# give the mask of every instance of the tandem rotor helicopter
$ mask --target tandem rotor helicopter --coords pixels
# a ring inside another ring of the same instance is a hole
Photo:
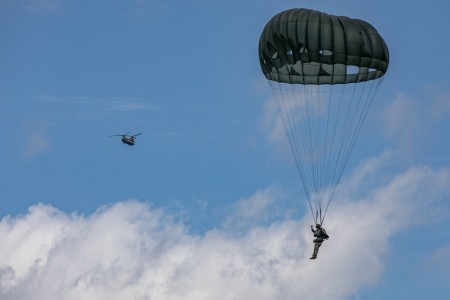
[[[130,132],[125,133],[127,134],[122,134],[110,135],[109,137],[121,136],[122,137],[121,140],[123,144],[126,144],[130,146],[134,146],[135,142],[135,138],[140,135],[142,135],[142,133],[137,134],[133,135],[129,135]]]

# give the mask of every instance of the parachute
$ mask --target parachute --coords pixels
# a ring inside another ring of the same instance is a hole
[[[377,90],[383,79],[389,64],[389,53],[386,43],[376,29],[366,21],[333,15],[309,9],[290,9],[275,15],[265,26],[259,41],[259,58],[262,71],[269,82],[300,178],[315,222],[322,224],[362,127]]]

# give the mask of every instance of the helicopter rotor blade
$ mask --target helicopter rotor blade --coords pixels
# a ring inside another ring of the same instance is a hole
[[[142,133],[138,133],[140,134],[131,135],[134,137],[144,134]]]
[[[108,137],[119,136],[126,136],[131,132],[128,132],[124,134],[119,134],[111,135]]]

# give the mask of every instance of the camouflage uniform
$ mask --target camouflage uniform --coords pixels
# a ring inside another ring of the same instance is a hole
[[[312,225],[311,224],[311,229],[314,234],[315,239],[313,241],[315,245],[312,257],[309,259],[316,259],[320,247],[325,239],[328,239],[329,237],[326,232],[324,228],[321,228],[320,224],[317,224],[316,226],[316,230],[314,230]]]

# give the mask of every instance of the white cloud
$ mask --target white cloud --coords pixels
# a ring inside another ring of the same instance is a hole
[[[430,106],[428,114],[430,118],[434,120],[444,118],[448,118],[450,111],[450,101],[448,101],[450,96],[450,90],[444,88],[436,85],[433,85],[426,88],[427,95],[431,96],[432,100]]]
[[[49,149],[50,145],[50,139],[46,136],[47,122],[39,122],[37,123],[26,123],[23,127],[25,132],[24,133],[25,145],[23,146],[22,153],[23,158],[30,159],[45,152]]]
[[[275,99],[271,98],[266,101],[263,108],[264,112],[261,122],[261,126],[266,135],[269,142],[276,147],[276,149],[281,157],[291,159],[292,154],[285,131],[283,124],[283,121],[280,115]]]
[[[431,264],[433,268],[437,268],[441,269],[445,272],[450,273],[450,245],[448,245],[434,252],[433,256],[432,254],[432,259]]]
[[[271,142],[276,142],[282,139],[286,138],[283,125],[276,102],[272,97],[266,101],[264,107],[263,126],[267,128],[268,133],[268,137]]]
[[[281,92],[275,98],[268,99],[264,106],[264,112],[263,123],[268,129],[269,140],[273,142],[277,142],[281,139],[285,139],[286,138],[283,121],[287,123],[290,129],[294,129],[300,123],[308,118],[313,119],[321,115],[326,115],[326,111],[325,106],[313,105],[314,102],[323,97],[324,96],[315,90],[305,89],[306,92],[286,89],[288,90]],[[309,93],[307,97],[303,95]]]
[[[247,198],[240,199],[233,207],[233,211],[224,222],[226,227],[237,229],[247,227],[252,224],[255,225],[261,222],[267,223],[268,221],[278,217],[279,209],[276,205],[277,200],[282,196],[282,191],[276,187],[270,186],[264,189],[256,191],[254,194]]]
[[[385,111],[383,118],[386,133],[391,138],[399,145],[403,153],[405,153],[410,156],[412,155],[415,149],[414,144],[418,141],[421,134],[423,133],[426,122],[424,119],[424,113],[419,101],[404,94],[399,94],[390,104]]]
[[[450,105],[448,99],[449,91],[438,87],[428,87],[423,94],[419,94],[414,96],[402,93],[398,94],[390,104],[385,109],[382,118],[385,131],[387,135],[391,140],[393,144],[397,145],[403,156],[410,159],[415,158],[427,151],[432,152],[441,148],[443,160],[448,161],[448,157],[443,155],[447,153],[448,146],[447,139],[443,138],[450,123],[448,121],[450,114]],[[436,160],[436,153],[432,158]]]
[[[361,182],[390,160],[387,154],[380,158],[368,161],[368,166],[362,166],[347,179],[339,189],[352,189],[354,193],[337,195],[325,224],[331,237],[322,247],[317,260],[309,261],[312,249],[312,235],[308,228],[312,218],[308,214],[301,220],[283,220],[264,225],[249,225],[245,231],[237,234],[228,228],[210,230],[202,234],[190,234],[184,225],[164,211],[136,201],[121,202],[101,208],[91,215],[68,214],[48,205],[39,204],[31,207],[25,215],[2,218],[0,225],[0,297],[3,300],[42,299],[83,300],[148,299],[168,300],[253,299],[269,300],[276,299],[348,299],[362,288],[376,283],[383,271],[384,261],[390,249],[389,241],[398,231],[425,220],[438,208],[439,201],[450,194],[450,176],[448,171],[419,167],[412,168],[396,175],[384,184],[358,189],[356,182]],[[249,210],[247,217],[256,221],[257,214],[279,200],[280,194],[269,188],[239,202],[236,207]]]

